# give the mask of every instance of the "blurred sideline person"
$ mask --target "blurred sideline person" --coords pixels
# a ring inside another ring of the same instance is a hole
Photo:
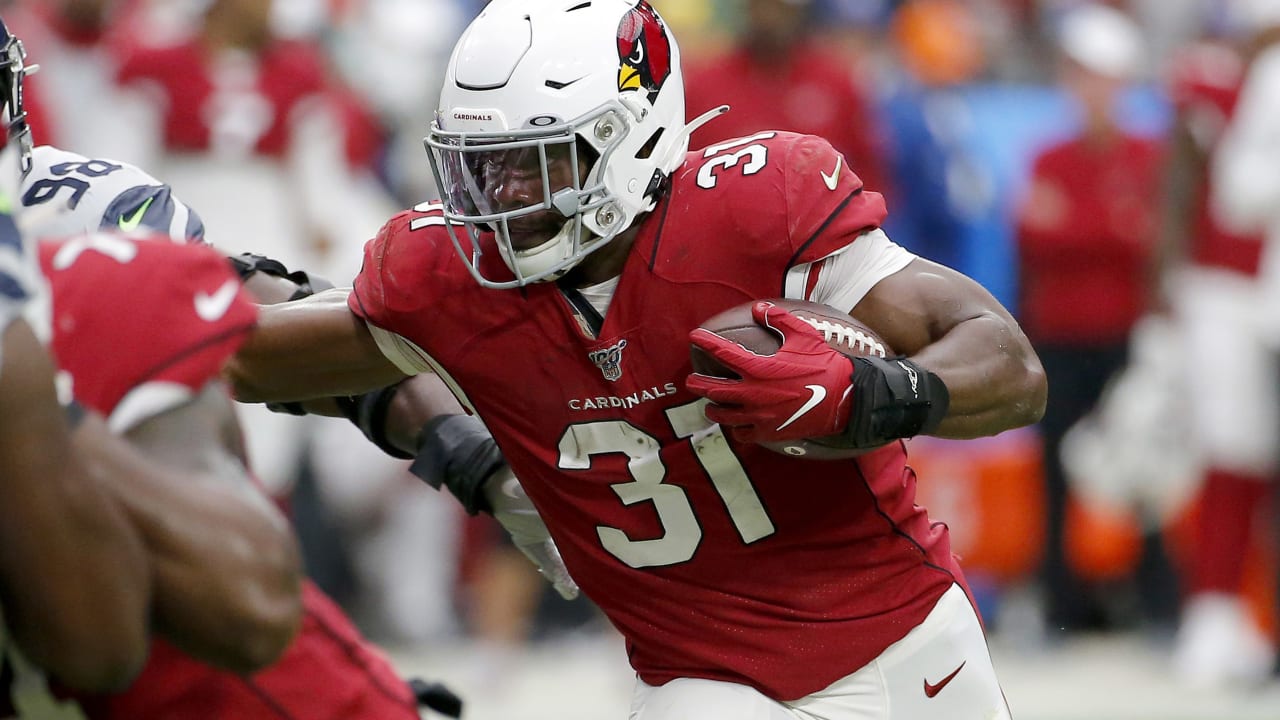
[[[1097,404],[1105,386],[1127,364],[1131,335],[1136,322],[1145,312],[1157,221],[1160,150],[1158,142],[1129,134],[1116,119],[1118,96],[1139,71],[1143,53],[1140,30],[1126,15],[1111,7],[1087,3],[1065,14],[1059,33],[1060,81],[1081,112],[1082,126],[1077,134],[1040,152],[1034,161],[1028,191],[1018,211],[1020,320],[1036,348],[1053,389],[1040,428],[1044,443],[1047,531],[1041,573],[1045,596],[1045,621],[1051,633],[1101,629],[1135,622],[1137,618],[1121,616],[1118,588],[1093,586],[1077,575],[1068,559],[1066,531],[1070,491],[1061,453],[1065,433]],[[1147,613],[1171,626],[1176,614],[1177,586],[1166,580],[1166,586],[1127,600],[1148,602]],[[1158,531],[1151,541],[1154,556],[1161,557]]]
[[[1280,133],[1275,121],[1280,114],[1280,3],[1263,0],[1246,0],[1240,4],[1250,30],[1249,45],[1250,60],[1235,110],[1223,133],[1217,152],[1210,161],[1212,206],[1229,228],[1262,236],[1255,321],[1260,328],[1261,340],[1272,358],[1272,371],[1277,369],[1275,359],[1280,351],[1280,168]],[[1247,513],[1239,512],[1235,520],[1220,516],[1212,519],[1218,527],[1223,523],[1242,525],[1256,539],[1270,540],[1275,545],[1280,536],[1280,509],[1275,474],[1268,478],[1271,501]],[[1274,662],[1277,637],[1269,638],[1270,657]],[[1223,589],[1229,597],[1239,586]],[[1272,413],[1280,413],[1280,406],[1271,406]],[[1267,532],[1257,532],[1262,527],[1272,528]]]
[[[891,717],[1005,718],[1009,713],[946,529],[913,503],[915,482],[901,438],[924,434],[977,438],[1038,420],[1046,389],[1040,364],[1014,320],[984,289],[957,272],[910,255],[883,235],[884,204],[822,138],[765,130],[689,154],[687,134],[722,108],[686,125],[679,48],[647,1],[495,0],[473,21],[455,48],[428,143],[430,161],[448,198],[397,214],[369,242],[353,291],[333,290],[288,305],[264,306],[259,329],[228,366],[241,401],[287,401],[368,391],[418,373],[437,372],[465,407],[483,421],[550,530],[573,578],[621,631],[637,676],[631,716],[635,720],[707,718]],[[854,312],[902,355],[891,360],[851,359],[831,348],[813,327],[769,302],[753,303],[753,318],[783,337],[778,353],[761,357],[695,326],[729,307],[785,294]],[[820,464],[766,449],[758,443],[822,436],[864,455]],[[690,340],[740,377],[730,381],[691,373]]]
[[[882,192],[887,184],[884,144],[868,88],[862,88],[853,62],[819,43],[814,32],[815,0],[738,0],[744,11],[745,24],[735,44],[726,51],[685,68],[687,116],[691,119],[721,104],[728,104],[731,110],[718,120],[692,133],[689,146],[698,148],[765,129],[785,130],[824,137],[850,162],[867,185]]]
[[[1173,656],[1173,670],[1187,683],[1213,687],[1240,681],[1257,681],[1270,670],[1272,649],[1252,618],[1240,592],[1257,512],[1270,491],[1280,458],[1280,391],[1277,387],[1275,353],[1261,329],[1272,310],[1259,282],[1262,222],[1232,222],[1226,211],[1241,203],[1233,197],[1239,191],[1245,203],[1258,196],[1252,188],[1219,188],[1226,176],[1211,172],[1223,147],[1224,131],[1233,124],[1250,54],[1246,39],[1237,36],[1226,40],[1194,43],[1174,58],[1170,92],[1175,106],[1159,262],[1164,301],[1181,325],[1188,367],[1214,366],[1218,371],[1189,373],[1186,391],[1194,433],[1204,468],[1194,548]]]
[[[116,77],[128,47],[152,29],[139,21],[141,3],[134,0],[20,0],[4,13],[14,35],[21,37],[30,55],[41,59],[44,71],[26,84],[26,106],[32,128],[43,142],[73,148],[90,156],[105,156],[135,162],[151,143],[145,136],[150,103],[145,96],[121,88]],[[111,108],[111,112],[87,112],[86,108]]]
[[[199,208],[208,228],[225,252],[253,251],[325,277],[348,278],[354,276],[358,254],[348,239],[366,237],[395,206],[367,169],[381,138],[365,110],[334,76],[319,45],[306,38],[281,38],[274,30],[272,0],[205,0],[186,4],[190,33],[163,43],[134,46],[122,62],[117,80],[127,94],[147,98],[149,114],[139,121],[140,134],[151,142],[129,161],[164,179],[193,207]],[[254,470],[273,494],[286,495],[298,473],[316,425],[254,408],[241,409]],[[391,463],[356,442],[346,427],[330,422],[316,443],[356,446],[370,473],[399,477],[404,465]]]

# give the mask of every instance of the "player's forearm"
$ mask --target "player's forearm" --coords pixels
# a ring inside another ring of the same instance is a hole
[[[1043,415],[1047,394],[1046,379],[1038,358],[1023,333],[1011,320],[996,314],[985,314],[960,323],[938,341],[923,349],[911,358],[940,377],[948,388],[950,401],[948,414],[933,435],[961,439],[992,435],[1036,422]]]
[[[242,402],[297,401],[336,396],[354,395],[394,384],[405,377],[381,353],[364,323],[346,307],[347,289],[334,289],[298,301],[261,307],[258,329],[226,366],[225,374],[232,384],[236,399]]]
[[[141,669],[147,654],[151,579],[144,544],[119,507],[99,491],[91,476],[98,474],[91,451],[82,460],[77,452],[69,452],[38,473],[49,494],[41,501],[14,503],[9,507],[21,514],[12,523],[0,520],[6,531],[0,532],[6,588],[3,597],[6,619],[18,643],[31,660],[71,687],[92,692],[113,691],[125,687]],[[100,421],[89,421],[94,427],[79,431],[78,436],[107,432]],[[84,439],[74,444],[78,452],[94,446],[98,440]]]
[[[264,495],[245,481],[231,484],[220,478],[194,476],[182,471],[160,472],[123,456],[114,460],[129,480],[111,485],[113,492],[143,536],[150,554],[154,585],[153,614],[157,629],[183,650],[204,661],[239,673],[261,669],[273,662],[292,640],[301,618],[300,584],[302,573],[298,548],[285,519]]]

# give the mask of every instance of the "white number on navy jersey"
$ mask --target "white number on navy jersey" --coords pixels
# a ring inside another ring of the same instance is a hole
[[[708,158],[699,169],[697,175],[697,185],[704,189],[714,188],[718,182],[717,170],[729,169],[741,164],[740,170],[744,176],[754,175],[766,166],[768,150],[766,146],[756,142],[774,137],[777,133],[769,131],[708,147],[703,152],[703,157]]]
[[[63,162],[48,167],[51,177],[41,178],[34,181],[23,195],[21,203],[25,206],[31,206],[48,202],[64,189],[70,190],[67,206],[75,209],[82,196],[90,189],[90,181],[70,176],[73,172],[89,179],[102,177],[120,169],[121,165],[99,160],[87,160],[82,162]]]
[[[568,427],[559,444],[559,468],[567,470],[589,470],[594,455],[622,454],[627,456],[632,482],[614,484],[612,488],[626,507],[644,501],[652,502],[663,531],[662,537],[636,541],[618,528],[598,525],[597,532],[604,548],[624,563],[635,568],[671,565],[692,559],[702,539],[702,533],[685,490],[678,486],[663,483],[667,471],[659,456],[660,444],[656,438],[624,421],[613,420],[578,424]],[[704,415],[705,399],[666,410],[667,417],[676,435],[688,440],[699,462],[708,474],[743,542],[749,544],[774,533],[775,529],[740,461],[733,453],[719,425],[708,423]]]

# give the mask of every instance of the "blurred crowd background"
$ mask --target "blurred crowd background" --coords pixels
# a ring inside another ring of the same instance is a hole
[[[843,152],[854,171],[889,200],[889,235],[909,250],[969,273],[1014,311],[1040,352],[1050,379],[1049,410],[1039,427],[978,441],[912,440],[922,505],[948,524],[992,632],[1047,648],[1080,633],[1136,633],[1167,654],[1171,669],[1192,684],[1274,683],[1279,534],[1273,478],[1280,438],[1276,343],[1267,321],[1266,242],[1280,199],[1264,195],[1269,183],[1280,185],[1280,162],[1233,181],[1231,160],[1254,152],[1233,129],[1256,87],[1255,66],[1280,35],[1280,0],[654,0],[683,48],[689,117],[726,102],[732,110],[693,135],[694,147],[769,128],[821,134]],[[261,252],[344,285],[357,272],[363,244],[394,211],[435,197],[422,146],[451,44],[484,3],[477,0],[9,0],[0,11],[41,69],[26,86],[37,143],[135,163],[163,180],[204,217],[208,239],[225,250]],[[468,518],[451,498],[430,491],[341,422],[249,411],[246,432],[258,473],[296,520],[312,577],[348,608],[374,640],[394,649],[466,638],[485,650],[495,676],[514,649],[568,632],[608,632],[587,601],[561,601],[487,518]]]

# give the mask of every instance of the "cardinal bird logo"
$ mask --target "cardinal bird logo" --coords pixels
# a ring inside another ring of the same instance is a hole
[[[665,24],[649,3],[642,0],[637,6],[626,13],[619,24],[617,35],[619,62],[618,91],[645,91],[651,103],[671,73],[671,44]]]

